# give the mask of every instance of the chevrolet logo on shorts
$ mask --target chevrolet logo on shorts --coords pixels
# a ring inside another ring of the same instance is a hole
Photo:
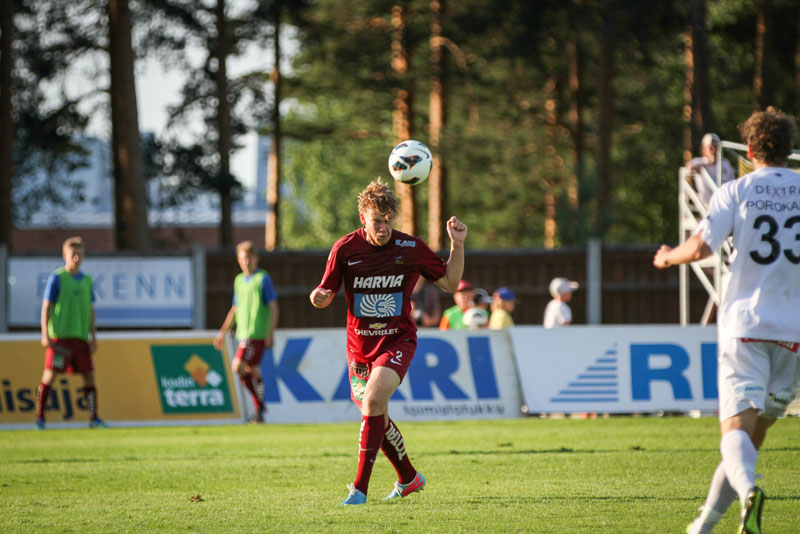
[[[387,323],[373,323],[369,325],[369,328],[374,329],[381,329],[386,327],[387,325]]]

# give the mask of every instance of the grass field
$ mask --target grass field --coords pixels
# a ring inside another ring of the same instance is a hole
[[[589,420],[547,420],[530,418],[518,420],[400,424],[413,462],[429,481],[425,490],[398,502],[382,502],[396,478],[391,465],[381,455],[376,463],[366,507],[338,507],[355,472],[358,424],[86,429],[2,432],[0,440],[0,532],[337,532],[451,533],[456,532],[546,532],[681,533],[702,503],[711,474],[719,459],[716,419],[677,418],[620,418]],[[763,528],[768,534],[795,533],[800,529],[800,418],[788,418],[772,428],[758,466],[767,498]],[[727,513],[717,532],[735,532],[738,506]]]

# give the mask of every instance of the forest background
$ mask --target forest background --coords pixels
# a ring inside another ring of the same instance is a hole
[[[114,235],[118,250],[148,250],[154,248],[147,222],[148,205],[179,206],[208,191],[218,196],[220,246],[232,245],[232,205],[242,192],[241,180],[230,170],[230,158],[248,131],[271,137],[264,246],[268,249],[323,249],[358,225],[355,194],[378,175],[389,181],[386,159],[395,142],[414,137],[430,145],[437,161],[429,181],[417,187],[396,186],[403,203],[398,228],[424,236],[435,250],[448,246],[443,222],[454,213],[470,226],[470,249],[581,246],[592,236],[610,244],[675,242],[678,234],[677,169],[697,151],[701,135],[712,130],[727,140],[739,141],[737,126],[754,110],[773,105],[796,118],[800,112],[800,4],[794,0],[437,0],[71,0],[0,0],[0,244],[10,245],[10,232],[43,202],[67,211],[84,195],[79,184],[71,183],[68,171],[86,164],[86,149],[81,142],[93,113],[109,116],[115,204]],[[139,131],[135,89],[137,66],[149,59],[185,75],[180,102],[169,109],[170,120],[164,131],[143,138]],[[226,64],[255,46],[270,58],[272,69],[229,75]],[[65,87],[66,72],[80,63],[87,91]],[[158,179],[161,198],[146,198],[146,183]]]

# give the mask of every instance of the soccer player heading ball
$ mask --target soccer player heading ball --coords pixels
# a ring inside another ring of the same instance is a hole
[[[339,239],[331,249],[322,281],[310,294],[311,303],[318,308],[326,308],[343,284],[348,307],[347,322],[347,357],[352,399],[361,410],[362,422],[360,431],[358,468],[354,482],[348,485],[349,494],[341,505],[365,504],[373,464],[380,448],[396,470],[399,478],[387,499],[403,497],[423,488],[426,480],[412,465],[406,452],[402,435],[388,414],[389,399],[400,384],[408,369],[416,349],[416,326],[411,316],[410,295],[420,275],[449,292],[455,291],[462,276],[464,264],[464,243],[468,228],[454,216],[447,221],[447,229],[451,242],[449,259],[445,263],[420,239],[393,229],[398,210],[398,203],[389,187],[378,179],[369,184],[358,196],[359,217],[363,226]]]
[[[800,175],[786,168],[796,130],[792,119],[771,108],[764,112],[755,112],[740,128],[755,170],[742,178],[724,184],[711,198],[709,212],[692,237],[674,249],[663,244],[654,257],[654,265],[659,268],[700,260],[711,256],[731,234],[737,254],[731,265],[731,278],[719,309],[719,410],[722,460],[713,476],[706,502],[700,515],[687,529],[690,534],[709,533],[738,495],[742,509],[739,533],[760,534],[764,492],[755,485],[755,466],[768,429],[784,414],[800,382],[799,356],[800,344],[800,242]]]

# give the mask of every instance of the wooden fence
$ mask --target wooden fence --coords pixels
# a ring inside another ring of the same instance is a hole
[[[541,324],[545,307],[550,298],[548,288],[551,278],[562,276],[580,282],[581,288],[574,294],[571,304],[574,324],[587,324],[586,284],[587,280],[586,249],[538,250],[479,252],[467,252],[464,278],[492,293],[497,287],[508,286],[517,294],[517,305],[514,316],[516,324]],[[657,270],[651,265],[655,247],[629,246],[609,246],[602,249],[602,324],[679,324],[678,291],[678,269]],[[329,308],[322,310],[311,307],[307,296],[322,278],[328,251],[262,253],[259,264],[270,273],[277,291],[281,313],[279,327],[284,328],[340,327],[345,325],[346,304],[342,295],[337,296]],[[231,304],[233,280],[240,270],[232,250],[207,250],[206,328],[219,328]],[[705,291],[696,279],[692,279],[690,295],[690,322],[699,323],[707,298]],[[453,304],[452,295],[442,292],[440,296],[443,310]]]

